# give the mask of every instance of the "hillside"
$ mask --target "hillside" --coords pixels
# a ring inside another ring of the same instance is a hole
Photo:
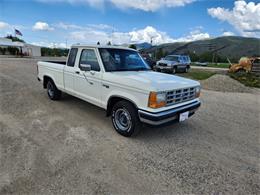
[[[218,55],[222,58],[226,58],[227,57],[233,60],[233,61],[237,61],[242,56],[256,56],[256,55],[260,56],[260,39],[256,38],[249,38],[233,36],[227,37],[220,37],[212,39],[202,40],[191,42],[181,43],[183,42],[170,43],[152,47],[147,49],[141,50],[148,53],[155,53],[162,47],[163,52],[169,54],[192,54],[201,55],[208,52],[212,53],[216,53]]]

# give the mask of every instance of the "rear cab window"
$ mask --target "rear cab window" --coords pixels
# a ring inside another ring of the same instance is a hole
[[[68,59],[67,64],[67,66],[74,67],[76,58],[78,51],[78,49],[76,48],[71,48]]]

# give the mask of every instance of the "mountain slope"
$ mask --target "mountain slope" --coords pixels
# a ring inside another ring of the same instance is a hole
[[[161,48],[163,49],[163,52],[167,52],[169,54],[184,54],[193,53],[199,55],[204,54],[202,53],[209,52],[216,53],[220,56],[224,58],[228,57],[229,58],[234,60],[238,60],[242,56],[260,56],[260,39],[256,38],[249,38],[233,36],[227,37],[220,37],[212,39],[202,40],[191,42],[185,42],[187,43],[180,42],[164,44],[158,46],[150,47],[152,48],[141,50],[148,53],[153,53],[157,51]]]

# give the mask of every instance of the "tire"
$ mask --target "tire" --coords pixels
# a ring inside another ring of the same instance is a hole
[[[112,115],[111,117],[112,123],[117,133],[126,137],[130,137],[136,135],[137,135],[140,130],[141,126],[141,123],[138,116],[137,110],[130,102],[126,101],[122,100],[124,101],[120,101],[115,104],[112,109]]]
[[[47,91],[48,97],[52,100],[59,100],[61,97],[61,91],[57,89],[57,88],[53,81],[51,80],[50,79],[47,83]]]
[[[177,71],[177,68],[175,67],[173,67],[172,72],[174,75]]]
[[[184,70],[184,73],[188,73],[188,69],[189,69],[187,65]]]

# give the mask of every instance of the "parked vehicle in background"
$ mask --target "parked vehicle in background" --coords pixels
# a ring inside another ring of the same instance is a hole
[[[151,71],[150,67],[146,64],[137,51],[129,48],[95,45],[97,46],[81,45],[74,45],[71,49],[66,63],[60,62],[38,62],[38,80],[43,83],[43,87],[47,89],[47,94],[51,100],[57,100],[61,98],[61,93],[65,92],[93,104],[106,110],[107,116],[111,116],[113,126],[118,133],[124,136],[130,136],[137,133],[140,129],[142,122],[154,125],[158,125],[176,120],[181,122],[193,115],[200,105],[200,86],[199,82],[172,75],[168,75]]]
[[[158,71],[168,72],[175,73],[178,71],[188,72],[188,71],[190,67],[191,61],[189,56],[181,55],[169,55],[164,58],[163,58],[156,63],[155,70]]]
[[[151,58],[148,54],[141,53],[141,55],[142,57],[151,68],[151,69],[155,69],[154,68],[156,64],[156,61]]]
[[[191,65],[191,60],[189,56],[185,55],[184,57],[183,55],[184,62],[185,64],[190,65]]]

